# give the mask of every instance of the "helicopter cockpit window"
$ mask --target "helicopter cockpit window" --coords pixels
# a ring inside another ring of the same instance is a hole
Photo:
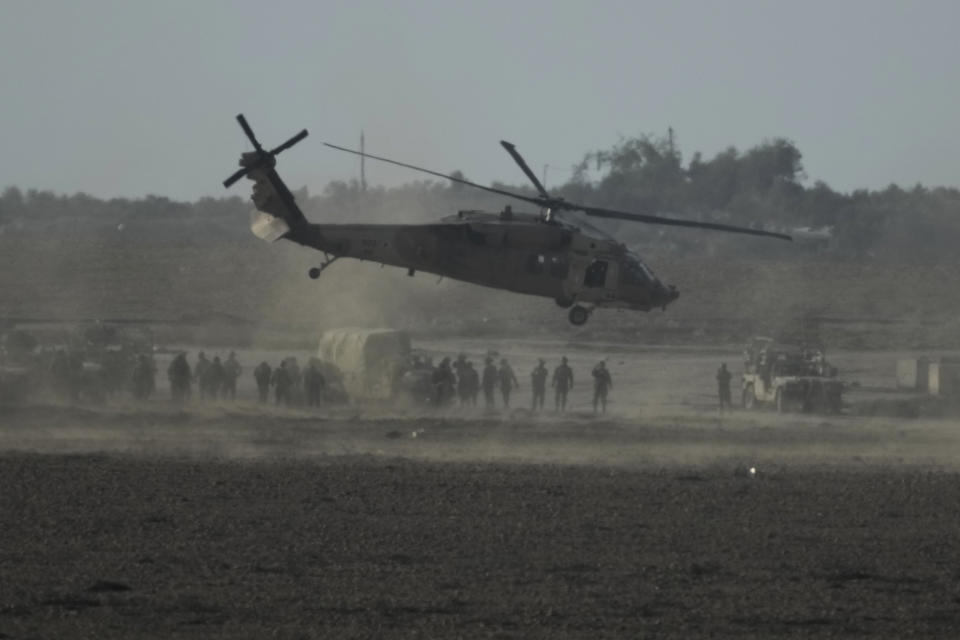
[[[654,276],[647,267],[643,263],[629,258],[623,261],[621,271],[621,277],[624,283],[630,285],[648,285],[654,281]]]
[[[585,272],[584,283],[585,287],[603,287],[605,283],[608,265],[607,261],[599,260],[594,260],[587,268]]]
[[[569,273],[569,263],[563,257],[557,256],[552,256],[549,261],[549,270],[550,276],[559,279],[565,279]]]
[[[545,256],[541,254],[532,254],[527,259],[525,267],[526,272],[532,274],[539,274],[543,273],[546,260]]]

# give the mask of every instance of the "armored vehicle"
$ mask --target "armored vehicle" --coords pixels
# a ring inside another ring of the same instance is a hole
[[[836,379],[837,370],[826,362],[823,348],[819,346],[805,346],[801,347],[777,344],[772,338],[757,337],[752,339],[745,351],[745,369],[742,378],[742,406],[748,410],[763,405],[771,405],[779,412],[795,411],[833,413],[839,413],[842,408],[843,383]]]

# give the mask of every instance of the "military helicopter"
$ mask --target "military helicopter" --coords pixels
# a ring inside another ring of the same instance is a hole
[[[241,155],[240,168],[222,183],[228,188],[244,176],[254,181],[252,199],[256,207],[250,228],[257,237],[272,242],[282,238],[324,252],[325,260],[308,272],[314,280],[337,259],[347,257],[405,268],[410,276],[421,271],[493,288],[552,298],[558,306],[569,309],[569,322],[582,326],[596,308],[620,308],[645,311],[665,307],[680,296],[676,288],[664,285],[636,253],[572,213],[579,212],[589,217],[626,220],[643,223],[698,228],[791,240],[790,236],[757,229],[614,210],[578,204],[550,195],[511,143],[500,142],[539,193],[533,197],[483,185],[427,169],[327,143],[331,148],[414,170],[537,206],[538,213],[514,212],[509,205],[499,212],[461,211],[430,224],[320,224],[308,222],[275,168],[277,155],[308,137],[305,129],[271,151],[263,150],[242,113],[235,117],[255,150]]]

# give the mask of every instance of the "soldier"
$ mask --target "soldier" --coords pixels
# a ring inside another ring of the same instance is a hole
[[[204,399],[208,392],[209,372],[210,362],[206,357],[204,352],[201,351],[198,356],[198,360],[195,366],[193,378],[198,381],[198,389],[200,400]]]
[[[514,388],[519,389],[519,384],[515,375],[512,369],[508,363],[507,359],[503,358],[500,363],[500,368],[498,372],[498,376],[504,407],[509,409],[509,401],[511,392]]]
[[[560,365],[555,368],[552,378],[552,385],[555,390],[555,411],[560,412],[565,411],[568,392],[573,388],[574,380],[572,369],[569,367],[567,358],[564,355]]]
[[[434,389],[434,401],[437,406],[445,403],[451,396],[456,386],[456,378],[451,367],[450,359],[445,357],[435,369],[432,375],[432,381]]]
[[[319,363],[316,359],[312,359],[309,364],[304,374],[304,383],[307,400],[307,405],[313,407],[319,407],[321,403],[323,389],[326,387],[326,381],[320,370]]]
[[[532,411],[543,410],[545,394],[545,389],[548,372],[543,359],[538,359],[538,366],[534,368],[531,374],[532,392]]]
[[[494,391],[497,385],[498,379],[498,371],[496,367],[493,363],[493,357],[486,357],[482,378],[482,385],[485,396],[486,409],[493,409],[495,406],[494,395]]]
[[[466,386],[465,393],[468,404],[476,408],[478,392],[480,387],[480,377],[472,362],[468,361],[464,370],[463,376],[466,382]]]
[[[223,383],[222,394],[225,398],[229,395],[230,399],[235,400],[236,396],[236,391],[237,381],[242,372],[242,367],[237,360],[235,352],[231,351],[226,362],[223,364]]]
[[[730,386],[732,375],[727,368],[726,363],[722,363],[716,375],[716,379],[718,384],[718,390],[720,411],[723,411],[725,407],[731,409],[731,391]]]
[[[283,366],[287,371],[288,378],[287,395],[287,400],[288,404],[300,405],[303,401],[302,392],[302,373],[298,363],[296,357],[289,357],[284,362]]]
[[[457,368],[457,394],[459,401],[461,407],[467,406],[470,402],[470,367],[469,363],[465,362]],[[460,363],[456,362],[455,367]]]
[[[456,374],[457,380],[459,386],[459,381],[462,375],[467,363],[466,356],[464,353],[460,353],[457,357],[452,366],[453,370]]]
[[[167,373],[170,384],[171,396],[174,401],[179,402],[186,400],[190,397],[191,375],[190,367],[186,359],[186,354],[182,351],[173,360],[169,366]]]
[[[206,369],[205,375],[205,379],[202,378],[200,382],[206,389],[206,393],[213,399],[217,399],[220,393],[224,380],[224,368],[219,356],[215,356],[213,360]]]
[[[278,367],[273,371],[271,383],[274,387],[275,395],[275,404],[279,406],[281,403],[285,404],[289,404],[289,392],[291,381],[290,373],[283,360]]]
[[[272,369],[266,361],[262,361],[254,371],[254,376],[257,386],[259,399],[260,403],[266,403],[269,398],[269,392],[272,374]]]
[[[141,354],[138,358],[132,374],[133,394],[135,398],[142,400],[148,399],[155,390],[155,380],[156,368],[155,364],[150,356],[146,354]]]
[[[601,360],[592,371],[592,375],[594,379],[594,386],[593,409],[595,414],[599,403],[602,408],[602,412],[605,413],[606,409],[608,390],[612,388],[613,384],[609,371],[606,367],[604,360]]]

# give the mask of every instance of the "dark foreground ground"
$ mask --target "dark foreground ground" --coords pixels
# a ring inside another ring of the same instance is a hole
[[[0,459],[0,638],[265,637],[628,637],[905,637],[913,634],[950,638],[960,633],[960,478],[955,472],[870,465],[847,471],[837,465],[781,465],[755,477],[735,475],[729,465],[636,470],[547,464],[447,463],[361,455],[305,459],[228,461],[123,455],[6,453]]]

